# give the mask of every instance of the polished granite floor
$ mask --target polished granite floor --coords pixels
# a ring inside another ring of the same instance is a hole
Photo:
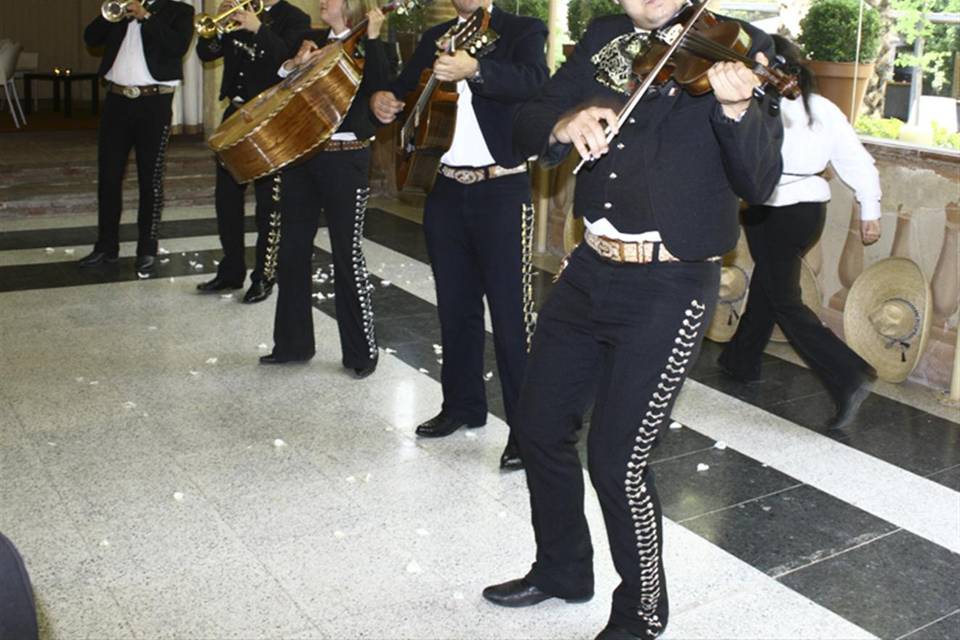
[[[482,586],[523,574],[534,554],[523,473],[500,474],[495,466],[506,435],[491,345],[488,350],[490,417],[487,427],[434,441],[416,440],[412,429],[439,407],[439,338],[432,281],[419,225],[376,208],[368,214],[365,250],[375,283],[374,303],[382,363],[373,377],[355,382],[340,369],[330,279],[316,278],[317,356],[309,365],[266,369],[256,363],[271,343],[273,302],[240,306],[237,295],[198,296],[193,287],[212,272],[220,251],[209,206],[167,210],[158,277],[139,282],[132,271],[133,227],[125,224],[120,264],[88,273],[72,265],[94,239],[91,215],[0,219],[0,530],[20,546],[34,581],[45,638],[591,638],[605,621],[615,580],[594,495],[587,498],[596,551],[598,595],[586,605],[547,603],[528,610],[498,610],[479,597]],[[830,436],[821,429],[832,408],[817,380],[782,349],[766,357],[763,385],[746,388],[724,380],[714,366],[717,346],[707,343],[654,458],[666,517],[665,545],[672,609],[668,638],[960,638],[960,418],[920,389],[879,384],[846,436]],[[329,242],[321,229],[315,257],[318,273],[329,272]],[[535,275],[538,300],[549,292],[549,273]]]

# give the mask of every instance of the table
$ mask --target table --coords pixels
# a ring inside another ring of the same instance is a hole
[[[54,111],[60,111],[61,95],[61,82],[63,85],[64,109],[64,117],[72,117],[72,81],[91,81],[91,110],[96,115],[99,111],[99,76],[95,73],[85,73],[57,74],[50,72],[40,73],[23,73],[24,91],[24,98],[27,114],[32,112],[32,80],[50,80],[53,84]]]

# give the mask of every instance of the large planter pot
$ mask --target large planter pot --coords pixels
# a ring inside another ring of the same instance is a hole
[[[862,108],[864,95],[868,84],[874,72],[874,63],[854,63],[809,61],[809,66],[816,76],[820,94],[834,102],[847,116],[853,122]],[[856,92],[855,101],[851,105],[851,98],[854,87],[856,81]]]

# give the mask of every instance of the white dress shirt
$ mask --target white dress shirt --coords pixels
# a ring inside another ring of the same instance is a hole
[[[458,100],[454,134],[450,148],[441,158],[441,163],[452,167],[482,167],[496,164],[482,134],[472,103],[473,94],[466,80],[457,81]],[[465,19],[458,17],[458,25],[464,23]],[[491,11],[496,11],[495,6]]]
[[[356,141],[357,137],[355,133],[351,132],[339,132],[332,134],[330,139],[334,140],[349,141]],[[332,29],[328,37],[328,41],[340,40],[350,33],[349,27],[342,32],[337,34],[332,33]],[[285,78],[293,72],[292,70],[287,70],[282,64],[278,71],[278,75],[282,78]]]
[[[811,126],[802,99],[781,101],[781,116],[784,124],[783,163],[783,174],[775,191],[765,204],[771,206],[785,206],[803,202],[828,202],[832,196],[828,182],[818,175],[830,162],[841,180],[853,189],[860,206],[860,220],[878,220],[881,216],[880,202],[882,193],[879,176],[873,159],[863,146],[844,114],[829,100],[814,93],[810,98],[810,110],[814,122]]]
[[[180,80],[158,81],[151,75],[144,56],[140,22],[132,19],[128,25],[127,30],[111,69],[105,75],[105,79],[115,84],[127,86],[141,86],[158,84],[169,86],[176,86],[180,85]]]

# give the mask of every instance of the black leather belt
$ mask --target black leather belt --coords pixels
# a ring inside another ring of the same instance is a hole
[[[162,85],[126,86],[113,83],[108,83],[108,92],[120,95],[132,99],[149,96],[174,93],[176,88],[174,86]]]

